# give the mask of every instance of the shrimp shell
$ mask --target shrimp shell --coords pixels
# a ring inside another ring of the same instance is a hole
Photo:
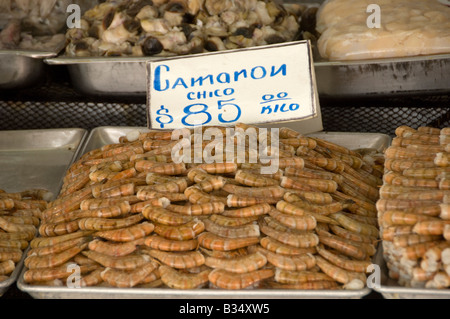
[[[193,219],[191,217],[186,215],[182,215],[178,213],[175,213],[167,209],[150,205],[148,205],[143,209],[142,214],[145,218],[153,222],[158,223],[164,225],[176,226],[185,224]]]
[[[279,185],[279,181],[271,178],[241,170],[238,170],[235,175],[235,180],[244,185],[252,187],[259,187],[272,186]]]
[[[0,248],[0,262],[5,262],[3,261],[11,260],[15,263],[19,262],[21,259],[23,255],[23,251],[17,248]]]
[[[222,216],[231,217],[245,217],[258,216],[266,214],[272,209],[270,205],[266,203],[261,203],[263,204],[258,204],[233,210],[225,210],[222,214]]]
[[[5,276],[11,274],[15,269],[15,265],[14,261],[10,260],[5,260],[7,261],[0,262],[0,276]],[[1,279],[0,281],[1,283]]]
[[[337,221],[343,227],[348,230],[364,235],[372,236],[378,238],[379,236],[379,232],[377,228],[371,225],[362,223],[345,215],[341,213],[334,213],[329,216],[331,217]]]
[[[139,284],[142,280],[153,272],[158,266],[157,262],[151,261],[143,264],[130,271],[111,268],[107,267],[100,275],[103,280],[111,285],[116,287],[129,288],[133,287]]]
[[[446,227],[446,225],[450,225],[450,221],[440,220],[430,220],[420,221],[415,224],[413,228],[413,232],[414,232],[421,235],[443,235],[444,233],[444,227]]]
[[[210,272],[208,277],[210,282],[214,285],[220,288],[225,289],[231,289],[235,290],[248,288],[257,283],[263,280],[270,278],[274,276],[274,271],[271,269],[261,269],[250,272],[240,274],[236,273],[229,272],[222,269],[215,269]]]
[[[234,273],[244,273],[254,271],[261,268],[267,264],[267,258],[263,254],[259,252],[254,253],[250,254],[233,258],[229,258],[205,257],[205,265],[213,268],[217,268],[225,270]]]
[[[198,246],[198,239],[184,240],[172,240],[162,237],[155,235],[151,235],[153,236],[145,237],[144,244],[150,248],[157,250],[166,251],[188,251],[196,249]]]
[[[189,240],[195,238],[199,234],[204,231],[205,228],[204,223],[196,219],[195,219],[187,223],[179,226],[158,225],[160,224],[155,225],[154,232],[159,235],[165,238],[175,240]]]
[[[88,244],[83,243],[58,253],[54,254],[50,254],[41,256],[33,255],[29,255],[24,261],[24,265],[29,269],[46,268],[55,267],[65,263],[73,257],[82,251]]]
[[[316,264],[315,257],[309,253],[300,255],[292,256],[288,256],[276,254],[261,247],[258,250],[266,256],[268,262],[274,266],[281,269],[293,271],[301,271],[313,268]]]
[[[176,289],[194,289],[199,288],[208,283],[209,279],[208,277],[211,271],[212,270],[205,270],[197,274],[185,273],[177,270],[165,265],[161,265],[159,268],[161,279],[168,287]]]
[[[334,265],[329,262],[325,259],[319,256],[316,256],[316,262],[319,267],[323,272],[331,277],[338,282],[345,285],[350,284],[353,280],[357,280],[360,285],[364,287],[366,280],[365,274],[358,272],[348,271]]]
[[[155,226],[151,223],[147,222],[143,222],[138,224],[123,228],[96,232],[93,234],[97,237],[100,237],[105,239],[113,241],[122,242],[132,241],[147,236],[154,231]]]
[[[255,221],[259,218],[258,216],[240,217],[229,217],[217,214],[212,214],[208,219],[217,224],[223,226],[240,226],[248,224]]]
[[[334,282],[334,279],[328,275],[324,273],[309,270],[299,271],[294,271],[284,270],[279,268],[275,268],[274,280],[279,283],[288,284],[297,284],[310,282],[321,281],[329,281]]]
[[[229,184],[224,184],[223,190],[233,194],[239,194],[240,196],[255,197],[268,197],[281,198],[285,191],[283,187],[277,186],[256,187],[256,188],[252,187],[248,187]]]
[[[83,251],[82,254],[105,267],[114,268],[122,270],[132,270],[145,264],[149,262],[150,258],[147,255],[131,254],[124,256],[110,256],[105,254],[90,250],[87,251]]]
[[[273,208],[269,213],[269,215],[282,224],[288,227],[298,230],[302,230],[306,231],[308,230],[312,230],[316,227],[317,223],[315,218],[310,215],[298,216],[281,213],[281,212]]]
[[[267,236],[260,239],[260,245],[267,250],[277,254],[284,255],[301,255],[309,253],[314,254],[316,251],[316,247],[306,248],[300,248],[284,244],[268,236]]]
[[[349,240],[338,237],[329,233],[321,232],[319,235],[320,242],[329,247],[335,249],[343,254],[354,258],[360,260],[366,259],[368,255],[366,251],[363,249],[356,243]]]
[[[205,225],[205,229],[210,232],[222,237],[232,238],[255,237],[259,236],[260,234],[259,228],[257,224],[249,224],[238,226],[223,226],[215,223],[209,219],[202,220]]]
[[[88,247],[90,250],[98,252],[104,254],[112,256],[124,256],[130,254],[136,250],[138,245],[142,245],[145,239],[141,238],[134,241],[127,242],[123,243],[115,243],[107,242],[100,240],[96,239],[89,242]]]
[[[62,265],[56,267],[35,269],[29,269],[25,271],[23,277],[25,282],[28,283],[36,282],[49,281],[53,280],[58,279],[66,278],[72,274],[69,267],[72,265],[77,265],[71,262],[69,262]],[[90,265],[79,265],[80,272],[81,274],[92,271],[99,268],[97,264],[92,264]]]
[[[217,214],[223,213],[225,209],[225,204],[220,202],[207,202],[209,203],[195,204],[182,206],[180,205],[168,205],[166,208],[169,210],[183,215],[194,216]]]
[[[273,228],[268,226],[265,222],[260,222],[259,227],[260,225],[260,231],[270,237],[284,244],[290,245],[299,248],[307,248],[316,246],[319,242],[319,237],[315,233],[307,231],[292,233],[277,230]]]
[[[259,242],[259,237],[252,237],[232,238],[228,238],[216,235],[210,232],[203,232],[197,238],[200,246],[207,249],[223,251],[228,251],[250,246]]]
[[[341,257],[324,248],[321,244],[317,248],[317,252],[324,258],[336,266],[344,269],[350,271],[357,272],[366,273],[369,265],[371,265],[371,261],[353,260]]]
[[[280,199],[276,198],[252,197],[245,196],[241,196],[234,194],[230,194],[227,196],[226,205],[229,207],[244,207],[251,206],[259,204],[267,203],[268,204],[274,204]]]
[[[96,217],[86,218],[81,218],[78,222],[79,229],[84,230],[102,231],[128,227],[137,224],[145,218],[140,214],[135,214],[128,217],[119,219],[97,218]]]
[[[173,252],[161,251],[153,249],[144,249],[142,252],[149,255],[154,258],[155,258],[166,265],[178,269],[184,269],[201,266],[205,263],[205,258],[201,252],[195,251],[181,251]]]

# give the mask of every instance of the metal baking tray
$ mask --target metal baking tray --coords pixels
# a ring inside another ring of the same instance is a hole
[[[318,94],[323,97],[338,98],[398,96],[416,94],[437,94],[450,92],[450,54],[442,55],[358,61],[334,62],[315,59],[314,65]],[[46,63],[53,65],[67,65],[74,88],[84,94],[98,96],[146,96],[146,79],[145,62],[153,58],[131,57],[104,57],[76,58],[60,56],[58,57],[45,59]]]
[[[24,282],[23,273],[27,270],[23,267],[22,273],[17,283],[17,287],[34,298],[45,299],[50,298],[55,299],[78,298],[83,299],[87,298],[98,299],[126,298],[159,299],[259,299],[310,299],[314,298],[323,299],[359,299],[369,294],[372,290],[366,287],[360,290],[293,290],[271,289],[250,289],[238,290],[206,289],[182,290],[163,288],[127,288],[95,287],[75,288],[31,285]],[[354,149],[363,147],[376,149],[382,151],[390,145],[391,139],[388,135],[373,133],[348,133],[318,132],[310,135],[338,143],[349,148]],[[91,131],[86,142],[80,152],[80,156],[84,153],[110,143],[117,143],[119,137],[124,135],[133,130],[146,131],[146,127],[98,127]]]
[[[59,51],[57,49],[53,52],[29,51],[21,50],[0,50],[0,90],[15,89],[22,89],[32,87],[41,81],[46,76],[45,69],[46,65],[43,59],[57,56]],[[63,44],[61,46],[62,49]]]
[[[87,131],[83,129],[74,128],[71,129],[16,130],[6,131],[0,131],[0,188],[8,192],[17,192],[32,188],[44,188],[57,195],[62,185],[64,175],[67,169],[73,161],[87,136]],[[8,280],[0,282],[0,296],[4,294],[9,287],[16,281],[20,273],[25,255],[25,252],[23,258],[18,264]]]
[[[389,278],[388,273],[388,269],[385,261],[383,257],[383,249],[381,244],[379,247],[375,256],[375,264],[379,265],[381,272],[380,285],[378,286],[375,285],[373,289],[387,299],[450,299],[450,289],[436,289],[414,288],[401,286],[396,280]]]

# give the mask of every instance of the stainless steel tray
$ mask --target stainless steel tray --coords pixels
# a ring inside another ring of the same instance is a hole
[[[74,159],[78,152],[81,145],[87,137],[87,131],[83,129],[75,128],[71,129],[22,130],[12,131],[0,131],[0,188],[8,192],[16,192],[32,188],[44,188],[50,191],[55,195],[59,193],[64,175],[67,169]],[[0,296],[16,281],[20,273],[23,263],[23,258],[16,266],[15,270],[7,280],[0,282]]]
[[[384,298],[389,299],[450,299],[450,289],[435,289],[415,288],[405,287],[398,284],[398,282],[388,277],[388,269],[385,261],[383,257],[383,250],[382,245],[379,245],[379,248],[375,257],[375,264],[379,265],[381,271],[380,286],[374,286],[374,290],[381,294]]]
[[[45,66],[44,59],[47,58],[56,56],[59,51],[51,52],[15,50],[0,50],[0,90],[13,89],[21,89],[30,87],[36,85],[39,81],[45,77]]]
[[[370,293],[372,289],[366,288],[359,290],[320,290],[316,291],[304,290],[258,289],[250,289],[231,291],[219,289],[209,289],[181,290],[162,288],[121,288],[99,287],[73,288],[29,285],[23,281],[25,266],[17,283],[18,288],[35,298],[45,299],[50,298],[54,299],[77,298],[83,299],[87,298],[106,299],[119,298],[172,299],[176,298],[189,299],[285,299],[310,299],[314,298],[327,299],[359,299]],[[352,149],[364,147],[375,148],[381,152],[390,145],[391,138],[387,135],[374,133],[347,133],[319,132],[309,135],[329,140]],[[107,144],[118,142],[118,138],[133,130],[146,131],[146,127],[99,127],[92,130],[79,155]]]
[[[320,96],[333,98],[354,97],[397,96],[411,94],[450,93],[450,54],[442,55],[387,59],[346,62],[329,62],[315,59],[314,65],[318,92]],[[146,77],[145,62],[153,58],[129,57],[102,57],[76,58],[60,56],[58,57],[45,59],[46,63],[53,65],[67,65],[72,82],[75,88],[83,94],[111,96],[146,96]]]

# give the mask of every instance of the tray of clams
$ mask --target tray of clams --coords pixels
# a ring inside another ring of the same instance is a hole
[[[299,4],[286,4],[274,1],[246,0],[227,0],[223,1],[211,0],[138,0],[126,1],[108,0],[89,9],[81,18],[80,28],[69,29],[66,33],[67,43],[64,53],[57,57],[46,59],[47,63],[54,65],[67,65],[73,84],[77,90],[90,95],[146,96],[146,79],[145,62],[155,59],[268,45],[301,39],[299,18],[307,7]]]

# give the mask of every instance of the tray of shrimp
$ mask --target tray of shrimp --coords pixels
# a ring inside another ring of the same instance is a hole
[[[450,186],[447,177],[449,172],[450,128],[418,127],[417,129],[404,125],[397,128],[391,146],[385,151],[385,172],[377,206],[379,213],[379,223],[382,235],[382,248],[378,253],[377,258],[385,270],[380,286],[375,288],[387,298],[450,298],[450,221],[449,206]]]
[[[383,152],[390,144],[390,136],[374,133],[322,132],[304,135],[291,128],[269,129],[238,123],[230,127],[201,127],[168,131],[156,131],[138,127],[99,127],[92,130],[77,159],[66,172],[61,192],[43,213],[39,236],[33,239],[18,284],[18,288],[36,298],[263,298],[361,298],[371,292],[366,283],[370,266],[375,255],[379,236],[375,204],[383,170]]]
[[[47,203],[54,199],[62,184],[62,179],[66,170],[75,158],[78,150],[88,133],[82,129],[49,129],[47,130],[24,130],[0,131],[0,249],[0,294],[4,293],[11,285],[15,283],[20,273],[28,244],[37,232],[40,222],[40,214],[47,207]]]

